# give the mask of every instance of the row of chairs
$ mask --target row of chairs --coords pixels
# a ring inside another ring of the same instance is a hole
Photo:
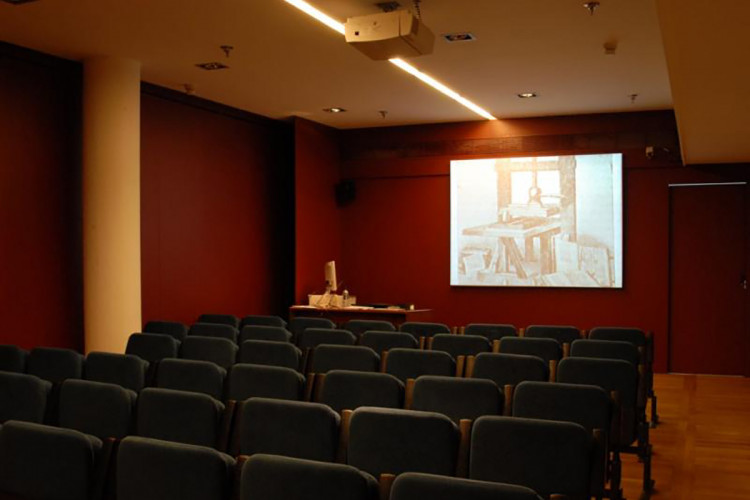
[[[208,448],[137,437],[128,437],[116,444],[101,441],[74,431],[14,421],[0,427],[0,494],[17,498],[56,500],[80,499],[155,500],[252,500],[260,498],[267,500],[308,500],[314,498],[342,500],[406,500],[424,496],[433,499],[463,498],[469,500],[501,499],[512,500],[541,500],[534,491],[521,486],[416,473],[405,473],[394,479],[391,490],[381,495],[375,479],[369,474],[349,465],[327,463],[263,454],[235,458]]]

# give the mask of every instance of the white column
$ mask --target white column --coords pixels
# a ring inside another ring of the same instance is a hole
[[[85,345],[86,352],[95,351],[124,352],[128,335],[141,329],[140,186],[140,65],[139,61],[110,57],[96,57],[84,60],[83,99],[83,283]]]

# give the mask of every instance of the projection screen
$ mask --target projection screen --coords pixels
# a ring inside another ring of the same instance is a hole
[[[457,286],[622,288],[622,229],[623,225],[622,154],[587,155],[463,160],[451,161],[450,181],[451,189],[451,242],[450,285]]]

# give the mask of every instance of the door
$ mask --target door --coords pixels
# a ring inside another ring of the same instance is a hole
[[[670,185],[670,289],[669,372],[733,375],[750,375],[750,340],[748,336],[747,246],[747,226],[746,183],[731,184]]]

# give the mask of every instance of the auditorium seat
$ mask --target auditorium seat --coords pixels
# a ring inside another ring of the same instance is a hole
[[[394,376],[383,373],[372,373],[344,370],[332,370],[326,374],[322,381],[321,387],[316,389],[319,395],[316,401],[327,405],[338,412],[345,410],[353,410],[363,406],[370,406],[388,408],[403,408],[404,400],[404,384]]]
[[[389,331],[394,332],[397,330],[391,322],[382,320],[358,320],[354,319],[348,321],[344,324],[343,329],[350,331],[358,338],[367,331]]]
[[[223,448],[226,444],[221,442],[224,405],[209,395],[157,388],[146,388],[139,394],[137,409],[136,434],[140,436],[169,441],[211,447]]]
[[[97,458],[101,456],[103,444],[98,438],[86,435],[75,430],[58,428],[26,422],[12,421],[4,424],[0,430],[0,497],[7,495],[14,499],[39,500],[58,500],[87,499],[92,498],[97,484]]]
[[[431,350],[447,352],[456,359],[460,356],[476,355],[482,352],[489,352],[491,349],[491,344],[485,337],[476,335],[435,334],[428,343]]]
[[[572,342],[570,356],[575,357],[583,357],[607,359],[620,359],[628,362],[637,368],[640,363],[640,355],[636,347],[632,343],[621,341],[612,341],[585,339],[580,339]]]
[[[542,359],[536,356],[496,353],[481,353],[474,358],[467,359],[466,378],[487,379],[492,381],[504,392],[504,409],[505,415],[509,415],[512,407],[513,393],[515,386],[523,381],[549,381],[549,369]]]
[[[578,339],[582,338],[580,329],[574,326],[558,325],[530,325],[524,329],[524,337],[533,338],[547,338],[555,340],[562,345],[569,344]]]
[[[432,375],[455,376],[456,372],[456,365],[455,361],[449,354],[439,351],[427,351],[412,349],[394,348],[387,352],[385,367],[385,372],[395,376],[405,383],[409,379],[415,379],[422,375]]]
[[[231,326],[236,329],[239,329],[240,320],[237,316],[228,314],[201,314],[198,318],[197,323],[207,323],[222,324]]]
[[[260,397],[276,399],[301,400],[304,393],[305,379],[300,373],[293,369],[284,367],[247,364],[236,364],[230,369],[227,381],[227,400],[242,401],[252,397]]]
[[[48,400],[52,387],[51,383],[32,375],[9,372],[0,372],[0,424],[9,420],[27,421],[40,424],[44,422],[47,409]]]
[[[232,449],[235,454],[250,455],[261,453],[328,462],[335,462],[338,450],[339,428],[340,416],[327,405],[316,403],[278,400],[265,398],[251,398],[240,404],[235,429],[235,436]]]
[[[287,324],[285,320],[280,317],[271,315],[248,315],[243,317],[240,324],[240,329],[246,326],[252,325],[263,326],[274,326],[279,327],[286,328]]]
[[[146,323],[143,328],[143,333],[163,334],[173,336],[177,341],[182,341],[186,336],[188,332],[188,326],[179,322],[169,321],[153,320]]]
[[[299,371],[301,368],[302,353],[299,348],[288,342],[282,342],[255,340],[248,340],[243,342],[240,346],[238,362],[242,363],[268,365],[286,367]]]
[[[26,363],[28,355],[28,352],[14,345],[0,345],[0,371],[23,373],[26,371]]]
[[[149,366],[148,362],[135,355],[100,352],[91,352],[86,356],[85,367],[85,379],[98,382],[116,384],[133,391],[138,392],[145,386],[147,373]]]
[[[223,385],[226,374],[226,370],[211,362],[203,361],[179,359],[165,359],[158,365],[155,381],[155,387],[206,394],[218,400],[223,398]]]
[[[498,387],[494,382],[484,379],[473,379],[425,375],[417,378],[414,383],[412,400],[410,409],[440,413],[447,416],[457,424],[463,419],[474,420],[483,415],[502,415],[504,403],[503,395]]]
[[[346,330],[319,328],[308,328],[302,332],[298,338],[298,345],[302,350],[316,347],[321,344],[342,345],[347,345],[352,346],[356,344],[357,336]]]
[[[292,335],[286,328],[278,326],[260,325],[245,325],[240,332],[239,343],[241,343],[247,340],[261,340],[283,342],[290,342]]]
[[[378,500],[378,484],[372,476],[348,465],[326,463],[295,458],[262,454],[254,454],[242,465],[239,500],[315,500]]]
[[[563,353],[561,344],[554,339],[546,338],[518,337],[505,337],[499,340],[499,352],[509,354],[532,355],[541,358],[549,367],[551,380],[554,380],[554,376],[557,364],[561,358]]]
[[[38,347],[31,350],[27,362],[27,373],[49,381],[53,383],[59,383],[69,378],[78,379],[82,378],[83,373],[84,359],[83,355],[70,349],[66,349],[46,347]]]
[[[403,332],[395,332],[370,330],[363,333],[359,339],[359,345],[369,347],[382,356],[384,352],[394,348],[402,348],[419,349],[419,342],[411,334]]]
[[[399,475],[393,483],[389,500],[533,500],[543,500],[532,490],[523,486],[442,476],[430,474],[409,472]]]
[[[216,323],[196,323],[191,325],[187,336],[195,336],[208,337],[223,338],[229,340],[234,343],[237,343],[239,333],[237,328],[231,325]]]
[[[180,357],[183,359],[206,361],[211,362],[225,369],[229,368],[235,363],[237,358],[238,346],[233,342],[225,338],[196,336],[190,335],[182,342],[180,349]]]
[[[595,451],[593,455],[596,459],[592,461],[591,490],[595,496],[617,499],[622,497],[620,482],[621,473],[619,464],[610,464],[608,453],[609,446],[608,442],[612,423],[612,403],[608,394],[601,387],[585,385],[560,383],[524,381],[518,385],[514,394],[513,417],[572,422],[583,426],[589,434],[595,444]],[[605,488],[610,477],[613,479],[611,490],[606,492]]]
[[[135,392],[124,388],[118,385],[84,380],[69,379],[63,382],[60,387],[59,416],[58,422],[60,427],[70,428],[102,439],[113,438],[119,439],[131,433],[137,396]]]
[[[418,322],[405,322],[400,325],[399,330],[401,332],[409,333],[418,340],[422,338],[428,338],[441,333],[451,333],[450,327],[442,323]]]
[[[513,325],[505,324],[472,323],[467,325],[464,330],[464,335],[480,335],[486,337],[491,342],[502,338],[508,336],[512,337],[517,336],[517,328]]]
[[[234,459],[228,455],[206,447],[186,444],[174,443],[140,437],[131,436],[124,439],[118,447],[116,470],[116,500],[225,500],[229,498],[232,486],[232,475],[235,465]]]
[[[572,500],[588,500],[590,496],[591,439],[583,427],[575,423],[508,417],[485,416],[478,419],[474,424],[471,437],[470,468],[469,477],[473,479],[521,485],[532,489],[545,498],[553,494],[565,495]]]
[[[302,317],[298,317],[290,320],[288,326],[288,330],[293,334],[293,342],[297,342],[304,331],[309,328],[316,328],[335,329],[336,327],[334,322],[326,318]]]
[[[310,360],[307,371],[313,373],[326,373],[333,369],[372,372],[378,371],[380,364],[380,356],[374,351],[368,347],[348,345],[337,345],[323,344],[312,350]]]
[[[126,354],[131,354],[139,357],[153,364],[158,362],[166,358],[178,358],[180,342],[173,337],[161,334],[139,333],[135,333],[129,336],[126,348]]]
[[[408,410],[361,407],[353,411],[351,416],[347,457],[349,464],[378,478],[383,474],[397,475],[404,472],[421,472],[453,476],[456,470],[459,436],[458,428],[449,418],[441,414]]]

